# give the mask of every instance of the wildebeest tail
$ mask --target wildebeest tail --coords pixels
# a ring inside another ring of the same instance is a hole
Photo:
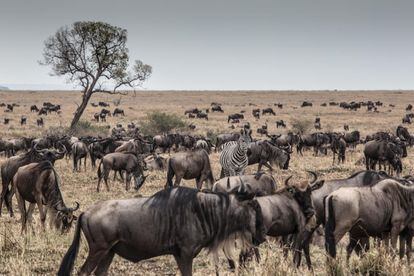
[[[81,234],[81,227],[83,212],[79,217],[78,219],[73,241],[65,255],[62,260],[59,270],[57,274],[59,276],[70,276],[74,266],[74,263],[76,259],[79,249]]]
[[[101,179],[102,175],[101,167],[102,167],[103,158],[102,158],[99,163],[97,173],[99,179]]]
[[[326,220],[325,227],[325,246],[326,250],[331,257],[335,258],[336,256],[336,249],[334,233],[335,229],[335,213],[333,207],[333,198],[334,197],[330,196],[325,199]]]
[[[168,161],[168,166],[167,179],[167,183],[166,187],[172,187],[173,185],[172,180],[174,176],[175,175],[174,170],[171,163],[171,159],[169,160]]]

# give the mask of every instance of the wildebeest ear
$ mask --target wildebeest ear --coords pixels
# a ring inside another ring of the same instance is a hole
[[[324,185],[325,180],[322,180],[318,181],[311,186],[311,191],[314,191],[320,188]]]

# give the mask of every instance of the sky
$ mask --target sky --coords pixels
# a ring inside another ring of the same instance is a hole
[[[134,0],[38,0],[34,1],[20,0],[0,0],[0,84],[17,89],[74,89],[73,85],[66,83],[64,78],[50,76],[50,68],[38,64],[42,57],[43,42],[60,27],[82,20],[104,21],[128,30],[128,45],[131,59],[139,59],[153,66],[153,75],[144,85],[144,89],[165,90],[286,90],[353,89],[414,89],[414,1],[392,0],[269,0],[152,0],[148,1]]]

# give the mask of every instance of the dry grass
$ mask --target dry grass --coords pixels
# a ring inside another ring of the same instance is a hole
[[[123,97],[119,107],[125,109],[126,117],[108,118],[108,123],[98,123],[102,126],[109,125],[113,126],[118,122],[125,124],[132,121],[139,123],[149,112],[157,110],[178,115],[184,118],[184,110],[193,107],[208,108],[211,102],[219,102],[223,104],[224,113],[209,113],[209,120],[186,119],[188,125],[191,121],[198,126],[194,133],[206,134],[208,130],[213,133],[232,131],[227,123],[227,114],[245,110],[247,119],[255,130],[268,120],[270,133],[288,132],[293,120],[313,120],[317,116],[321,117],[322,130],[342,131],[343,124],[349,124],[351,130],[358,129],[363,135],[380,130],[394,131],[405,112],[405,106],[413,99],[410,92],[377,91],[373,92],[281,92],[163,92],[151,91]],[[39,229],[38,212],[35,213],[35,234],[20,235],[19,213],[16,218],[9,218],[7,214],[0,218],[0,274],[23,275],[41,274],[50,275],[56,272],[60,261],[72,240],[73,234],[62,235],[51,230],[43,232]],[[327,267],[324,249],[313,245],[311,251],[315,271],[309,272],[304,266],[298,269],[293,268],[291,257],[285,260],[277,243],[270,241],[261,246],[262,261],[260,264],[252,263],[245,269],[237,272],[242,275],[313,275],[326,275],[333,271],[335,275],[394,275],[398,273],[402,275],[410,275],[410,268],[405,263],[391,257],[382,249],[373,249],[362,259],[353,256],[348,266],[346,263],[343,248],[339,249],[339,258],[335,266]],[[12,118],[11,125],[0,128],[0,137],[27,136],[39,136],[49,127],[64,127],[68,125],[81,95],[76,92],[26,92],[0,92],[1,102],[15,102],[20,104],[13,113],[5,113],[0,116],[2,122],[4,117]],[[111,192],[96,193],[96,172],[92,171],[89,162],[87,172],[73,173],[70,160],[63,160],[56,163],[57,170],[62,178],[62,189],[66,203],[71,205],[75,200],[81,202],[81,210],[85,210],[95,202],[112,198],[124,198],[138,196],[134,191],[126,192],[121,182],[111,182]],[[349,176],[353,172],[363,169],[363,165],[354,165],[361,156],[362,147],[360,146],[353,152],[347,152],[347,160],[343,166],[332,165],[331,156],[313,157],[311,152],[305,152],[303,157],[293,154],[289,171],[274,171],[274,178],[280,183],[290,174],[295,175],[295,179],[307,177],[304,170],[315,170],[321,178],[329,179]],[[116,257],[110,268],[110,275],[160,275],[177,273],[176,265],[172,257],[166,256],[134,264]],[[344,110],[337,107],[321,107],[320,103],[332,101],[351,101],[380,100],[385,102],[379,113],[369,113],[363,108],[357,112]],[[37,115],[28,112],[31,104],[41,105],[43,100],[62,105],[62,114],[45,117],[46,129],[40,129],[35,126]],[[148,196],[163,188],[165,181],[165,173],[152,173],[138,194]],[[209,256],[203,251],[195,260],[193,272],[197,275],[214,275],[214,267]],[[277,116],[264,116],[257,122],[251,115],[252,108],[274,107]],[[82,238],[82,246],[76,264],[77,270],[87,256],[87,246]],[[103,95],[92,99],[93,103],[104,100],[111,104],[110,110],[114,108],[113,101],[120,97]],[[410,148],[408,157],[404,161],[404,174],[411,174],[413,162]],[[218,154],[211,154],[214,173],[217,179],[219,172]],[[83,120],[91,120],[93,114],[101,109],[88,106]],[[284,119],[288,126],[286,130],[277,130],[274,121]],[[220,269],[222,275],[231,275],[223,258]],[[313,102],[314,106],[303,108],[298,107],[304,99]],[[28,116],[28,125],[21,127],[19,121],[21,115]],[[279,102],[285,104],[283,109],[278,109],[272,105]],[[194,186],[193,181],[185,181],[183,185]],[[396,108],[389,108],[387,104],[395,104]],[[13,207],[17,211],[16,200]],[[249,102],[258,106],[249,106]],[[252,167],[248,169],[252,171],[257,167]]]

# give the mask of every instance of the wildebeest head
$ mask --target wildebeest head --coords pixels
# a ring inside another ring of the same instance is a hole
[[[62,234],[68,232],[70,229],[72,225],[73,221],[77,220],[77,218],[73,213],[77,210],[78,210],[80,206],[78,202],[75,202],[76,207],[72,208],[67,207],[61,208],[54,208],[57,212],[56,219],[55,223],[58,229],[60,228]]]
[[[306,181],[293,185],[289,184],[289,180],[293,177],[292,176],[288,177],[285,181],[285,185],[289,194],[290,192],[300,206],[306,218],[310,219],[309,218],[314,215],[315,212],[313,206],[311,195],[312,191],[320,187],[324,182],[320,182],[316,183],[317,179],[317,174],[311,171],[307,172],[313,176],[313,178],[310,182]]]
[[[34,152],[35,150],[38,156],[39,160],[49,160],[53,165],[55,161],[64,157],[67,151],[65,146],[62,144],[60,144],[62,150],[56,149],[46,149],[38,150],[36,146],[36,144],[33,148]]]

